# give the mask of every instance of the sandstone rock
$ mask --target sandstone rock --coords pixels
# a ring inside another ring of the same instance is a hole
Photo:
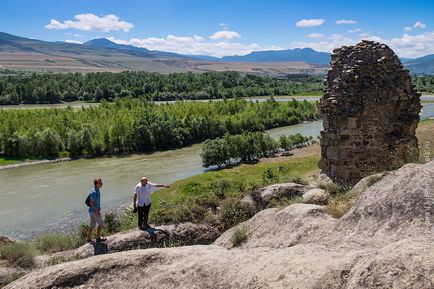
[[[365,177],[358,182],[351,190],[358,193],[362,193],[372,185],[381,179],[387,173],[380,173],[376,174]]]
[[[330,194],[324,190],[322,189],[317,188],[308,191],[301,197],[303,197],[302,202],[306,204],[312,204],[323,205],[327,204]]]
[[[10,267],[0,267],[0,288],[2,288],[7,284],[17,279],[26,273],[27,273],[24,269],[20,268]]]
[[[371,171],[382,171],[394,169],[409,161],[415,160],[418,156],[417,139],[414,134],[419,121],[420,103],[420,94],[415,91],[408,71],[404,69],[399,59],[389,47],[380,43],[363,41],[355,46],[344,47],[336,50],[332,56],[331,68],[328,72],[326,80],[326,88],[323,96],[318,105],[320,116],[323,120],[324,129],[321,133],[321,159],[319,166],[323,173],[340,182],[355,183]]]
[[[258,211],[266,208],[269,203],[273,200],[278,200],[282,198],[287,197],[302,196],[306,192],[313,188],[308,186],[295,183],[283,183],[281,184],[274,184],[258,190],[254,192],[254,193],[243,198],[242,201],[246,203],[254,208]]]
[[[232,237],[234,233],[238,228],[243,227],[247,229],[248,235],[247,241],[243,243],[242,248],[254,248],[258,247],[281,248],[290,247],[298,244],[311,242],[318,239],[329,231],[332,230],[336,220],[331,217],[327,214],[322,206],[307,204],[294,204],[281,210],[274,208],[264,210],[256,214],[254,217],[223,233],[213,244],[226,247],[228,249],[232,247]]]
[[[157,228],[151,228],[144,231],[135,229],[125,232],[118,233],[107,237],[107,241],[103,243],[107,245],[109,253],[155,247],[161,247],[180,246],[200,244],[209,244],[218,238],[220,234],[217,229],[209,225],[188,223],[160,226]],[[70,250],[63,252],[56,253],[48,255],[39,256],[35,258],[36,264],[40,268],[57,262],[59,263],[70,260],[87,258],[93,256],[101,243],[93,243],[91,244],[86,244],[75,250]]]
[[[325,174],[322,173],[315,179],[310,183],[310,186],[315,187],[324,186],[328,184],[332,184],[333,182],[333,181],[330,177]]]
[[[434,250],[429,246],[425,247],[425,241],[433,238],[433,230],[425,230],[426,212],[433,214],[432,190],[424,190],[433,187],[434,161],[427,165],[410,164],[388,174],[377,183],[364,191],[354,207],[338,220],[331,218],[321,206],[306,204],[295,204],[280,210],[276,208],[264,210],[239,226],[246,226],[248,238],[241,247],[229,249],[231,236],[236,228],[227,231],[211,245],[198,245],[173,248],[156,248],[107,254],[39,269],[6,286],[8,288],[164,288],[172,289],[189,288],[233,289],[238,288],[266,289],[270,288],[337,289],[432,288],[434,280],[430,261],[434,259]]]

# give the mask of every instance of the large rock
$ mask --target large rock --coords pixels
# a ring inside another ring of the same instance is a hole
[[[312,189],[302,195],[302,202],[306,204],[312,204],[323,205],[327,204],[328,200],[329,200],[330,194],[324,190],[323,189],[315,188],[316,189]]]
[[[386,45],[371,41],[363,41],[356,45],[333,50],[331,65],[325,82],[326,88],[318,106],[320,116],[323,120],[324,129],[321,133],[321,158],[319,166],[323,173],[338,181],[353,184],[371,172],[375,172],[394,169],[407,162],[417,160],[418,156],[418,144],[415,133],[419,120],[419,113],[421,108],[420,95],[415,89],[408,71],[404,68],[396,54]]]
[[[274,200],[279,200],[285,197],[289,198],[297,196],[302,196],[306,192],[313,188],[308,186],[300,184],[294,183],[283,183],[279,184],[275,184],[259,189],[255,191],[251,194],[243,198],[242,201],[248,204],[252,207],[257,210],[261,210],[267,207],[267,205]]]
[[[42,267],[57,263],[62,263],[66,261],[87,258],[95,255],[99,255],[99,251],[103,251],[108,249],[108,253],[113,253],[123,251],[157,247],[166,247],[181,246],[203,244],[210,244],[219,237],[220,233],[217,229],[211,226],[203,224],[184,223],[175,225],[164,225],[157,228],[150,228],[144,231],[136,229],[108,236],[106,242],[99,242],[89,243],[82,246],[75,250],[70,250],[47,255],[38,256],[35,259],[37,267]]]
[[[331,218],[321,206],[306,204],[295,204],[282,209],[266,209],[249,220],[226,232],[211,245],[200,245],[172,248],[157,248],[130,251],[91,257],[86,259],[43,268],[33,272],[10,284],[5,288],[177,288],[220,288],[224,289],[247,288],[359,289],[363,288],[378,289],[390,288],[403,289],[432,288],[434,277],[432,263],[434,252],[425,242],[433,238],[433,230],[426,230],[429,219],[433,213],[432,195],[434,166],[433,161],[428,165],[407,165],[396,171],[388,174],[382,179],[364,191],[354,207],[339,220]],[[231,239],[238,228],[244,228],[247,239],[240,247],[232,248]]]

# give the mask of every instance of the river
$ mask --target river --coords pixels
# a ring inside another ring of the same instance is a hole
[[[88,220],[84,200],[95,177],[101,177],[105,183],[102,192],[102,207],[106,210],[115,209],[129,202],[134,186],[143,175],[148,176],[151,181],[162,183],[170,183],[205,171],[201,164],[200,152],[202,146],[198,144],[185,148],[149,154],[134,155],[88,159],[84,159],[68,162],[21,167],[12,169],[0,170],[0,235],[6,235],[19,239],[29,239],[43,232],[52,231],[71,231],[79,222]],[[318,136],[322,126],[320,120],[287,127],[278,128],[266,131],[276,138],[283,134],[287,135],[298,133],[308,136]],[[434,104],[424,104],[421,120],[434,117]]]

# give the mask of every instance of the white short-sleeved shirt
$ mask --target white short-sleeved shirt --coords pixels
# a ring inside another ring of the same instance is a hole
[[[149,182],[144,186],[140,183],[137,184],[135,188],[135,192],[137,195],[137,206],[146,206],[150,204],[151,204],[150,194],[151,194],[152,189],[156,188],[155,187],[155,184]]]

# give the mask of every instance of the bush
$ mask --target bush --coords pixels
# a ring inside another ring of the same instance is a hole
[[[247,228],[245,226],[241,226],[237,228],[236,229],[231,239],[232,244],[234,247],[238,247],[239,246],[247,240],[248,236],[247,232]]]
[[[274,182],[278,181],[278,177],[276,173],[275,173],[271,167],[266,167],[263,172],[262,177],[262,179],[263,185],[267,185],[273,182]]]
[[[151,212],[151,219],[153,223],[158,224],[174,224],[186,222],[198,223],[202,223],[205,216],[208,211],[203,207],[194,202],[188,202],[180,204],[173,202],[160,201],[160,206],[156,209]]]
[[[224,229],[228,229],[235,226],[244,221],[250,218],[255,214],[254,209],[247,204],[238,200],[228,199],[222,202],[221,211],[221,222]]]
[[[27,268],[34,266],[34,258],[38,253],[37,249],[29,243],[14,243],[12,244],[8,244],[0,246],[0,259],[6,260],[9,265],[18,267]]]
[[[105,213],[104,221],[105,225],[104,228],[107,233],[111,234],[119,232],[121,228],[121,224],[119,219],[117,215],[114,213],[107,213],[106,215]]]
[[[80,236],[77,234],[44,234],[39,237],[35,240],[35,244],[36,248],[42,252],[47,253],[52,253],[72,249],[76,248],[84,243],[84,238],[80,240]]]
[[[210,188],[215,194],[219,199],[224,199],[226,194],[230,188],[230,184],[228,180],[226,180],[222,179],[224,180],[220,180],[213,182],[210,186]]]
[[[334,194],[342,194],[348,191],[348,189],[341,185],[337,183],[326,183],[324,184],[320,184],[319,186],[320,188],[325,190],[329,193],[333,195]]]
[[[288,182],[291,182],[303,185],[308,185],[308,182],[301,177],[297,175],[290,175],[287,179]]]

